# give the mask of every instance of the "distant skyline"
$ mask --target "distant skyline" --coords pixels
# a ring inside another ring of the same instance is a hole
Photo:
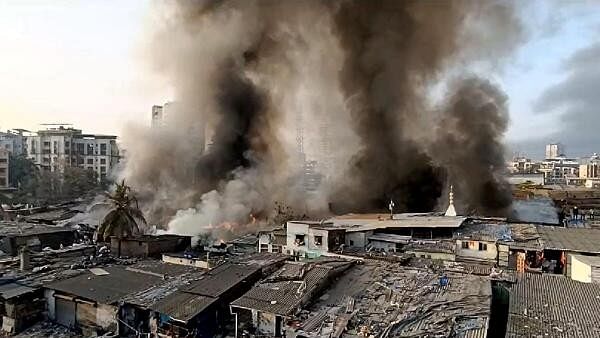
[[[143,45],[145,34],[152,25],[151,13],[152,3],[146,0],[66,1],[5,0],[0,2],[0,120],[0,130],[12,128],[38,129],[40,123],[70,123],[88,132],[121,134],[124,123],[149,124],[151,106],[169,100],[169,88],[149,71]],[[533,152],[542,155],[544,143],[555,141],[565,144],[568,152],[574,151],[573,156],[581,156],[600,148],[600,135],[594,131],[600,124],[600,116],[596,111],[600,98],[595,92],[600,80],[600,3],[590,1],[574,2],[534,1],[518,3],[527,28],[525,41],[503,68],[489,77],[500,84],[509,97],[511,123],[506,137],[512,151]]]

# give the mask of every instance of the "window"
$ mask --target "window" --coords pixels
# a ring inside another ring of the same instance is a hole
[[[103,143],[104,144],[100,144],[100,154],[102,155],[106,155],[107,151],[107,144]]]
[[[295,240],[294,244],[298,246],[303,246],[305,242],[305,235],[303,234],[296,234],[295,236]]]
[[[44,141],[43,144],[44,147],[50,147],[50,141]]]
[[[260,252],[268,252],[268,244],[261,244],[260,247]]]
[[[101,173],[106,173],[106,167],[105,166],[101,166],[100,169]]]
[[[94,155],[94,150],[93,145],[89,144],[88,143],[87,148],[86,154],[89,155]]]
[[[94,160],[92,159],[87,159],[87,164],[89,165],[93,165],[94,164]]]
[[[463,248],[461,249],[469,249],[469,243],[466,241],[462,241],[461,247]]]
[[[0,174],[5,174],[7,170],[6,168],[0,168]]]
[[[354,246],[354,241],[353,240],[349,240],[349,244],[350,246]]]
[[[79,165],[83,165],[84,163],[84,159],[80,157],[77,159],[77,164]]]
[[[84,144],[78,143],[77,146],[77,153],[81,155],[85,154],[84,153]]]
[[[5,158],[0,158],[0,163],[7,163],[7,159]]]
[[[480,241],[479,246],[479,251],[487,251],[487,244],[485,243],[481,243]]]
[[[100,164],[106,164],[106,159],[102,158],[101,160],[100,158]]]
[[[314,236],[314,241],[315,245],[320,246],[322,245],[323,236]]]
[[[7,181],[6,178],[2,177],[0,179],[0,186],[6,186],[7,184],[6,185]]]
[[[54,141],[53,144],[53,152],[54,154],[58,154],[58,141]]]

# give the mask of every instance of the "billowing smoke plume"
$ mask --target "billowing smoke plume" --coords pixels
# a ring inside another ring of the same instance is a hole
[[[459,80],[448,85],[451,96],[441,109],[432,88],[452,74],[464,73],[470,61],[483,62],[493,55],[493,65],[519,41],[520,25],[508,3],[393,1],[230,1],[169,2],[159,12],[162,16],[155,31],[150,54],[155,68],[174,89],[176,104],[171,104],[164,126],[153,130],[133,129],[125,142],[129,154],[123,176],[144,196],[145,208],[157,222],[167,222],[173,231],[195,234],[225,224],[248,224],[254,216],[267,219],[276,200],[314,217],[333,212],[381,210],[393,198],[399,211],[430,211],[440,204],[443,190],[452,182],[459,189],[468,211],[496,214],[504,213],[510,204],[498,171],[503,162],[501,141],[506,125],[505,97],[487,81],[475,79]],[[316,159],[323,180],[316,189],[306,189],[305,161]]]
[[[501,137],[508,127],[508,113],[506,107],[507,97],[486,80],[475,78],[469,78],[456,82],[442,113],[441,122],[436,131],[437,140],[433,143],[431,152],[443,167],[447,169],[449,181],[453,183],[460,197],[458,205],[462,206],[463,212],[470,212],[472,208],[481,214],[488,215],[498,213],[506,214],[511,203],[511,193],[509,184],[503,180],[502,175],[505,168],[505,163],[503,159],[504,150]]]

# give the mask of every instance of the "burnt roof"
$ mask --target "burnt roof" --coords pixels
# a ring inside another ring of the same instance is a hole
[[[213,297],[219,297],[226,292],[244,282],[251,277],[261,271],[261,267],[257,265],[246,265],[230,263],[225,263],[206,273],[203,278],[191,284],[185,291],[196,294]]]
[[[122,267],[107,267],[103,269],[110,273],[107,275],[95,275],[88,271],[75,277],[44,285],[45,288],[62,292],[104,304],[111,304],[119,300],[123,297],[129,294],[140,291],[156,283],[162,281],[162,278],[149,274],[128,270]]]
[[[510,338],[523,337],[537,337],[562,338],[573,337],[590,338],[600,336],[600,328],[598,324],[600,320],[600,285],[577,282],[563,276],[543,274],[523,274],[518,276],[517,283],[510,289],[509,314],[506,337]]]

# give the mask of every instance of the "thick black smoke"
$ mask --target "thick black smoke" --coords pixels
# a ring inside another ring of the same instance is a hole
[[[454,184],[459,201],[458,205],[463,213],[475,212],[486,215],[500,215],[508,213],[511,202],[511,192],[509,184],[502,177],[505,169],[504,150],[501,138],[508,126],[507,97],[489,82],[478,78],[468,78],[455,82],[441,117],[441,122],[436,131],[437,141],[433,143],[431,151],[448,172],[449,181]]]
[[[339,200],[346,209],[370,210],[385,208],[388,203],[383,199],[394,198],[400,210],[427,211],[434,207],[442,189],[442,182],[425,151],[405,135],[406,121],[421,113],[425,82],[439,72],[445,58],[453,54],[459,16],[454,13],[451,2],[426,5],[422,2],[388,1],[346,1],[334,12],[335,28],[345,54],[345,60],[340,73],[340,85],[348,100],[354,129],[363,142],[348,172],[349,178],[338,192],[339,196],[352,195],[352,199],[344,198]]]
[[[400,211],[429,211],[435,208],[449,184],[454,183],[471,210],[488,213],[502,213],[510,203],[497,171],[503,160],[500,141],[506,126],[505,100],[501,94],[485,81],[465,80],[454,83],[450,89],[453,94],[440,114],[433,108],[432,87],[451,73],[460,73],[467,60],[484,60],[488,54],[501,55],[512,45],[519,25],[509,4],[492,2],[484,4],[470,1],[309,1],[231,1],[170,2],[167,18],[158,31],[153,51],[156,67],[176,90],[177,100],[187,105],[183,112],[170,117],[180,126],[202,123],[211,142],[209,149],[187,141],[178,128],[152,134],[155,144],[148,147],[141,136],[130,145],[132,156],[124,174],[138,188],[159,196],[172,211],[188,208],[177,213],[172,228],[187,232],[223,222],[247,222],[250,213],[265,215],[278,200],[310,214],[331,206],[334,212],[382,210],[392,198]],[[300,154],[292,136],[297,134],[299,116],[312,118],[302,128],[306,137],[323,137],[324,130],[333,146],[329,173],[319,191],[308,196],[295,179],[301,170],[296,163],[307,154]],[[320,119],[318,114],[328,114],[330,119]],[[326,126],[320,124],[322,120],[332,121]]]
[[[210,148],[206,150],[206,154],[200,158],[196,172],[196,179],[200,182],[199,186],[208,191],[216,188],[218,182],[228,177],[234,169],[239,167],[246,168],[250,167],[253,161],[251,143],[256,128],[253,124],[261,120],[260,114],[264,112],[264,98],[257,88],[244,76],[242,72],[233,66],[225,67],[216,84],[218,89],[217,93],[218,121],[214,129],[215,131],[212,138]]]

